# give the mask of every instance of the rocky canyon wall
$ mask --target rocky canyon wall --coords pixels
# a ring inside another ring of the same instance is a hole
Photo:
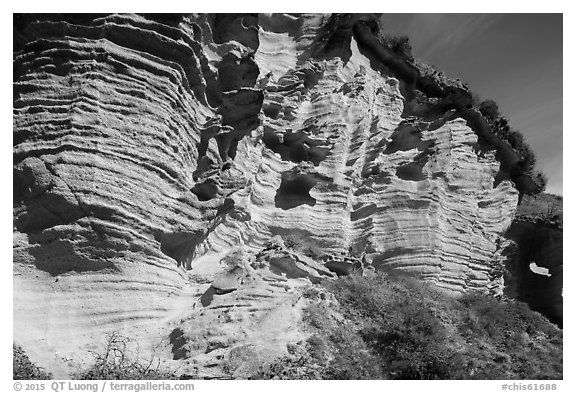
[[[189,361],[184,368],[210,375],[224,357],[242,372],[242,357],[274,356],[299,337],[298,322],[306,300],[302,291],[353,266],[363,270],[407,270],[454,293],[476,290],[499,295],[503,290],[503,234],[511,225],[523,178],[511,171],[518,159],[510,148],[494,141],[479,113],[470,108],[466,87],[448,85],[408,64],[374,39],[373,16],[369,15],[105,15],[101,16],[33,15],[15,17],[14,62],[14,335],[39,363],[56,365],[62,376],[78,365],[66,360],[99,346],[103,332],[125,331],[151,346],[164,341],[165,358]],[[303,255],[293,249],[313,244],[314,255]],[[299,243],[288,247],[277,236]]]

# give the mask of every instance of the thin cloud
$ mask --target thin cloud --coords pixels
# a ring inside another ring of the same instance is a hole
[[[561,154],[549,158],[549,160],[541,165],[537,165],[542,168],[548,178],[548,182],[546,192],[561,195],[563,194],[563,158]]]
[[[452,54],[457,52],[460,47],[472,44],[476,38],[480,37],[496,23],[501,17],[501,15],[495,14],[469,14],[465,15],[443,14],[416,14],[410,24],[411,35],[417,40],[413,43],[419,47],[415,49],[417,57],[421,56],[424,58],[431,57],[439,52],[445,54]]]
[[[514,126],[523,130],[542,126],[544,124],[560,124],[560,132],[562,132],[562,111],[563,99],[561,96],[556,98],[552,98],[546,102],[527,105],[520,110],[515,111],[515,117],[520,120],[512,119]]]
[[[382,16],[383,30],[388,34],[409,36],[414,56],[455,78],[460,78],[470,84],[471,89],[482,97],[494,99],[499,105],[502,113],[509,118],[514,129],[520,130],[537,155],[539,165],[550,179],[549,188],[551,192],[562,193],[562,92],[562,15],[522,14],[388,14]]]

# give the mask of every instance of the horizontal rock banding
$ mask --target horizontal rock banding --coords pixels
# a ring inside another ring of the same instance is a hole
[[[137,331],[145,342],[178,329],[171,358],[197,357],[207,366],[219,353],[272,337],[296,321],[304,303],[298,299],[302,288],[353,270],[408,270],[455,293],[475,289],[493,293],[502,292],[500,236],[510,226],[518,194],[510,181],[494,182],[501,167],[494,150],[482,153],[472,121],[434,107],[442,116],[406,116],[407,101],[419,84],[402,79],[402,73],[378,63],[374,53],[386,57],[369,35],[368,15],[335,18],[319,15],[195,15],[164,19],[132,15],[111,15],[85,19],[38,17],[19,27],[14,63],[14,237],[16,338],[30,346],[45,338],[35,356],[58,350],[65,354],[86,352],[92,339],[111,329]],[[252,311],[238,315],[210,342],[210,324],[236,307]],[[283,310],[289,309],[279,330],[258,336],[252,329]],[[273,251],[266,245],[275,234],[292,240],[294,251]],[[245,247],[236,271],[221,259],[231,248]],[[226,334],[235,329],[244,332],[241,340],[226,341]],[[82,332],[73,340],[64,340],[71,330]],[[278,349],[290,339],[274,339]]]

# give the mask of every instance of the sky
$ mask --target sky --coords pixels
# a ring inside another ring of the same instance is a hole
[[[562,195],[563,191],[562,153],[563,141],[562,99],[563,21],[562,14],[384,14],[382,18],[384,32],[396,35],[407,35],[410,39],[414,56],[448,75],[468,83],[471,91],[484,99],[491,98],[497,103],[502,114],[509,118],[512,128],[521,132],[536,154],[537,168],[542,170],[548,178],[547,192]]]

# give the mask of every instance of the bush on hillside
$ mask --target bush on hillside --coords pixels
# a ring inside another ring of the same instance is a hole
[[[562,379],[562,332],[539,314],[532,311],[523,303],[499,301],[484,294],[469,294],[459,298],[443,293],[435,287],[409,277],[379,274],[372,277],[348,276],[326,284],[327,289],[332,292],[339,305],[339,312],[321,303],[311,305],[306,309],[305,320],[313,334],[305,345],[306,355],[289,356],[264,368],[256,377],[292,379],[306,374],[309,378],[339,379]]]
[[[139,358],[139,351],[138,344],[133,340],[114,332],[107,336],[106,346],[102,353],[95,353],[95,362],[86,370],[73,377],[74,379],[91,380],[160,380],[178,379],[174,374],[159,371],[159,359],[152,357],[148,360],[143,360]]]
[[[20,346],[13,344],[13,380],[47,380],[52,379],[52,374],[31,362],[28,356]]]
[[[525,219],[529,221],[541,221],[549,225],[556,226],[562,226],[563,216],[563,200],[562,196],[544,193],[542,193],[536,196],[530,196],[524,197],[516,211],[516,218]]]

